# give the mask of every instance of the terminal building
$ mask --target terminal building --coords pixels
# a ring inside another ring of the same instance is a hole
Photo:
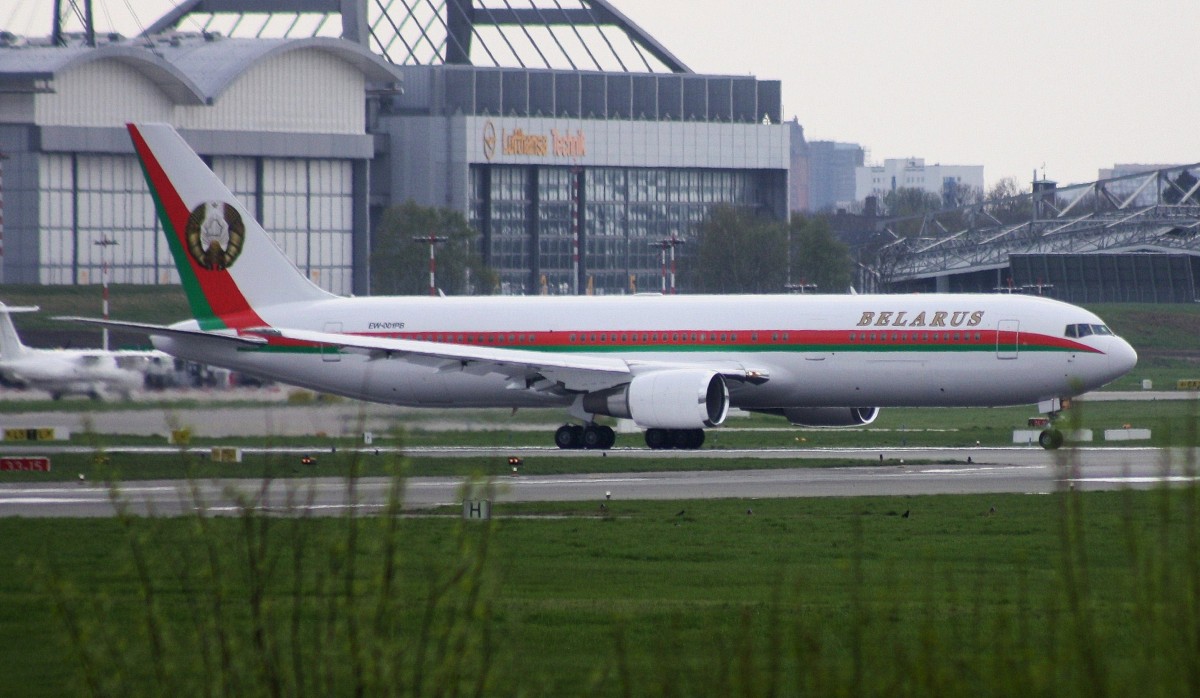
[[[115,283],[157,284],[177,281],[123,124],[134,120],[171,122],[254,212],[284,250],[316,283],[336,293],[369,293],[370,228],[387,207],[409,201],[461,211],[478,233],[479,250],[507,293],[622,293],[659,288],[659,251],[665,239],[691,240],[711,206],[730,203],[782,221],[788,216],[789,131],[781,121],[781,83],[752,77],[696,74],[608,2],[601,0],[493,3],[471,0],[383,7],[361,0],[184,0],[135,38],[60,31],[40,40],[5,35],[0,42],[0,137],[4,214],[0,283],[97,284],[105,267]],[[279,37],[260,37],[279,15],[288,18]]]

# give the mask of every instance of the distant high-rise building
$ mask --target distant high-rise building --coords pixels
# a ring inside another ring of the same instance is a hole
[[[963,186],[982,191],[984,186],[983,166],[967,165],[926,165],[923,158],[910,157],[902,159],[886,159],[882,165],[862,166],[856,168],[855,200],[862,200],[871,195],[882,197],[899,188],[919,189],[940,196],[944,207],[950,208],[965,203],[959,200]]]
[[[788,190],[789,202],[789,211],[810,211],[810,190],[809,149],[808,144],[805,140],[803,126],[799,123],[797,117],[788,123],[790,134],[789,180]]]
[[[807,144],[808,156],[808,211],[818,211],[845,208],[857,200],[856,193],[856,168],[861,167],[865,159],[864,149],[857,144],[828,141],[812,141]]]

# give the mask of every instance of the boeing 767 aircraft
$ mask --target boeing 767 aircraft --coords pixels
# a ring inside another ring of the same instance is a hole
[[[320,289],[295,268],[246,209],[168,124],[129,124],[128,128],[153,196],[194,317],[167,327],[111,321],[109,325],[144,330],[158,348],[176,356],[348,397],[398,405],[453,407],[553,407],[563,409],[576,421],[559,427],[554,438],[560,448],[610,448],[616,439],[612,428],[595,423],[599,415],[633,419],[651,448],[699,448],[706,429],[722,425],[730,407],[779,415],[796,425],[846,426],[872,423],[882,406],[964,407],[1038,404],[1040,411],[1056,415],[1065,399],[1108,383],[1135,367],[1137,353],[1091,312],[1054,300],[1017,295],[862,295],[523,297],[339,297]],[[1063,436],[1051,427],[1040,436],[1043,447],[1060,446]]]

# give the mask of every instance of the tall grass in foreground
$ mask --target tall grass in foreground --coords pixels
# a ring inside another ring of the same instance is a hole
[[[1072,450],[1059,452],[1062,489],[1047,498],[1004,496],[991,511],[980,497],[908,498],[912,519],[873,499],[804,503],[794,501],[646,503],[509,507],[500,511],[562,517],[473,522],[400,516],[404,478],[397,462],[384,509],[366,516],[352,505],[337,519],[314,517],[308,490],[269,478],[228,517],[215,516],[193,486],[188,497],[195,511],[184,520],[133,516],[118,485],[111,488],[127,551],[124,566],[98,589],[75,586],[67,569],[47,569],[80,691],[90,695],[412,695],[1031,696],[1200,695],[1200,492],[1194,483],[1146,492],[1086,493],[1074,485],[1082,469]],[[1196,476],[1195,450],[1181,463],[1162,462],[1163,475]],[[353,505],[360,482],[353,465],[347,475]],[[279,508],[266,507],[281,486],[286,494]],[[748,509],[731,519],[729,508]]]

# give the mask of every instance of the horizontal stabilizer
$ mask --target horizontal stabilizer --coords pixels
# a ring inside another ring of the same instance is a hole
[[[38,312],[41,308],[38,306],[10,306],[0,303],[0,313],[21,313]]]
[[[140,332],[152,336],[176,336],[190,338],[202,337],[228,341],[251,346],[258,346],[268,343],[265,338],[258,336],[233,335],[232,331],[205,331],[197,329],[187,329],[143,323],[71,316],[54,316],[52,320],[82,323],[117,329]]]

